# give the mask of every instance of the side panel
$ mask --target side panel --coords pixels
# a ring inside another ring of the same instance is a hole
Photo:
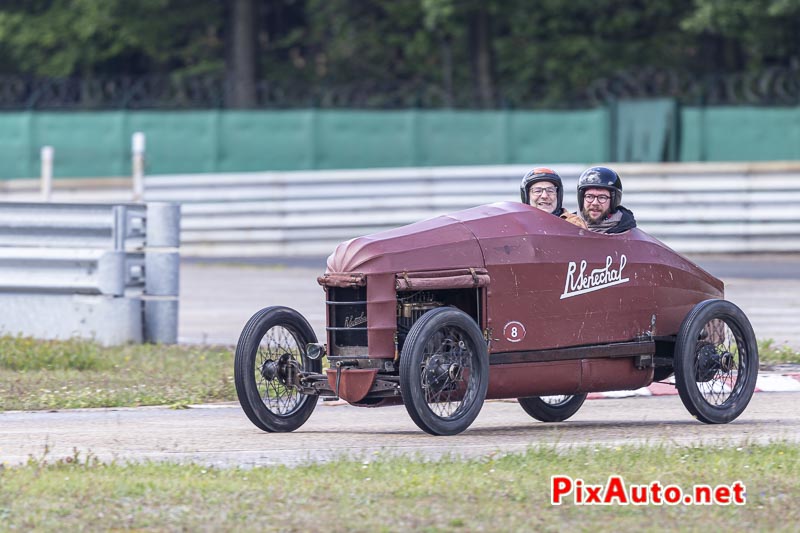
[[[617,390],[632,390],[649,385],[653,379],[653,368],[636,368],[633,358],[622,358],[620,359],[594,359],[581,361],[581,383],[579,392],[597,392]]]
[[[633,358],[605,359],[588,359],[552,362],[509,364],[491,366],[487,399],[514,398],[553,395],[636,389],[651,384],[653,377],[653,368],[639,369],[634,366]]]
[[[491,280],[487,293],[488,325],[492,331],[491,353],[621,342],[649,335],[675,335],[685,315],[700,300],[723,297],[722,283],[657,241],[637,229],[621,235],[604,235],[586,231],[554,217],[543,218],[537,213],[521,211],[470,226],[481,244]]]
[[[567,361],[494,365],[490,366],[490,378],[487,393],[487,399],[515,398],[542,395],[563,394],[574,394],[578,392],[580,386],[581,368],[580,360]]]

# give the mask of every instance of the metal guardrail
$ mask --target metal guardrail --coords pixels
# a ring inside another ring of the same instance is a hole
[[[177,341],[178,286],[179,206],[174,204],[96,204],[18,203],[1,202],[0,207],[0,333],[29,335],[41,338],[91,337],[106,345],[142,341],[172,343]]]
[[[259,257],[321,256],[329,254],[337,243],[353,237],[482,204],[505,200],[518,201],[521,176],[532,167],[518,165],[485,167],[452,167],[150,176],[145,178],[145,200],[182,203],[182,255],[204,257]],[[610,164],[623,176],[625,205],[634,211],[640,227],[680,252],[800,252],[800,211],[796,208],[800,195],[800,163]],[[585,165],[550,165],[561,174],[565,185],[565,208],[576,210],[576,182]]]
[[[133,204],[42,203],[35,202],[2,202],[0,206],[0,247],[16,246],[34,248],[76,248],[113,249],[120,242],[124,242],[125,249],[138,249],[144,246],[145,234],[146,206]],[[122,211],[124,219],[115,218],[116,211]]]

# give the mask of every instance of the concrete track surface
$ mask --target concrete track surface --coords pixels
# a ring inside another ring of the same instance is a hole
[[[7,464],[19,464],[31,457],[52,461],[73,455],[76,448],[83,458],[89,453],[104,461],[159,461],[192,462],[224,467],[240,466],[295,465],[347,457],[370,461],[381,455],[406,455],[432,459],[448,455],[463,457],[483,457],[499,453],[520,452],[536,444],[564,448],[579,446],[614,446],[626,444],[663,444],[668,445],[765,443],[777,440],[800,442],[800,394],[777,393],[757,393],[740,419],[725,425],[705,425],[691,418],[677,396],[589,400],[573,418],[563,423],[541,423],[529,417],[515,401],[488,401],[477,419],[465,433],[449,437],[433,437],[416,428],[402,405],[371,409],[321,403],[304,426],[292,433],[264,433],[251,424],[238,405],[201,406],[182,411],[163,408],[93,409],[53,412],[12,412],[0,414],[0,459]]]

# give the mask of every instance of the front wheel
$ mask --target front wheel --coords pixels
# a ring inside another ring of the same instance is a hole
[[[400,364],[400,385],[404,404],[412,420],[423,430],[433,435],[455,435],[468,428],[480,412],[487,392],[489,372],[488,349],[481,330],[472,318],[461,310],[449,307],[441,307],[425,313],[412,327],[403,346]]]
[[[301,393],[297,385],[302,372],[321,372],[321,361],[308,359],[305,345],[316,341],[315,333],[305,318],[296,311],[286,307],[268,307],[257,312],[245,325],[238,342],[235,355],[235,384],[238,398],[243,410],[253,424],[266,432],[288,432],[299,428],[308,418],[316,407],[317,397]]]
[[[561,422],[573,416],[580,408],[586,399],[587,394],[578,394],[576,395],[559,395],[536,397],[518,398],[519,403],[526,413],[537,420],[544,422]]]
[[[675,383],[682,401],[687,410],[699,420],[710,424],[727,423],[737,418],[747,406],[755,389],[759,365],[756,339],[751,324],[743,312],[733,303],[722,300],[706,300],[696,305],[685,318],[679,330],[674,354]]]

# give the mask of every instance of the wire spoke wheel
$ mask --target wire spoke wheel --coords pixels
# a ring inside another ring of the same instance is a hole
[[[707,300],[697,305],[686,317],[679,332],[675,352],[675,367],[676,385],[682,401],[689,412],[705,423],[726,423],[738,417],[748,404],[754,391],[758,370],[758,357],[756,341],[751,325],[742,311],[732,303],[721,300]]]
[[[720,406],[741,396],[743,381],[739,379],[740,374],[745,375],[747,369],[748,361],[739,354],[738,345],[742,340],[741,335],[737,341],[732,331],[725,321],[721,319],[713,319],[706,324],[698,338],[695,351],[695,362],[694,375],[698,389],[708,403],[716,406]]]
[[[270,307],[257,312],[247,323],[237,345],[235,360],[235,381],[237,393],[241,406],[251,422],[264,431],[273,432],[293,431],[302,425],[314,410],[317,398],[303,393],[298,386],[302,372],[321,372],[321,362],[309,359],[306,355],[306,344],[316,341],[316,336],[307,321],[296,311],[283,307]]]
[[[488,386],[488,355],[485,341],[479,328],[472,318],[458,309],[448,308],[438,308],[423,315],[412,327],[406,339],[401,356],[400,371],[400,381],[405,407],[414,421],[422,430],[435,435],[452,435],[466,430],[477,416],[483,404]]]
[[[476,377],[472,371],[472,360],[473,354],[468,345],[469,341],[464,339],[465,333],[458,328],[450,326],[437,331],[426,343],[420,367],[420,381],[428,406],[438,417],[449,418],[457,416],[474,400],[476,389]]]
[[[578,394],[574,395],[555,395],[536,397],[518,398],[518,401],[523,409],[533,418],[543,422],[561,422],[573,416],[580,408],[583,404],[587,396],[586,394]]]
[[[290,385],[287,379],[288,375],[301,369],[304,348],[300,346],[298,338],[283,326],[274,326],[265,333],[259,344],[254,372],[259,395],[267,408],[272,412],[281,415],[288,415],[296,411],[305,396],[300,393],[297,388]]]

